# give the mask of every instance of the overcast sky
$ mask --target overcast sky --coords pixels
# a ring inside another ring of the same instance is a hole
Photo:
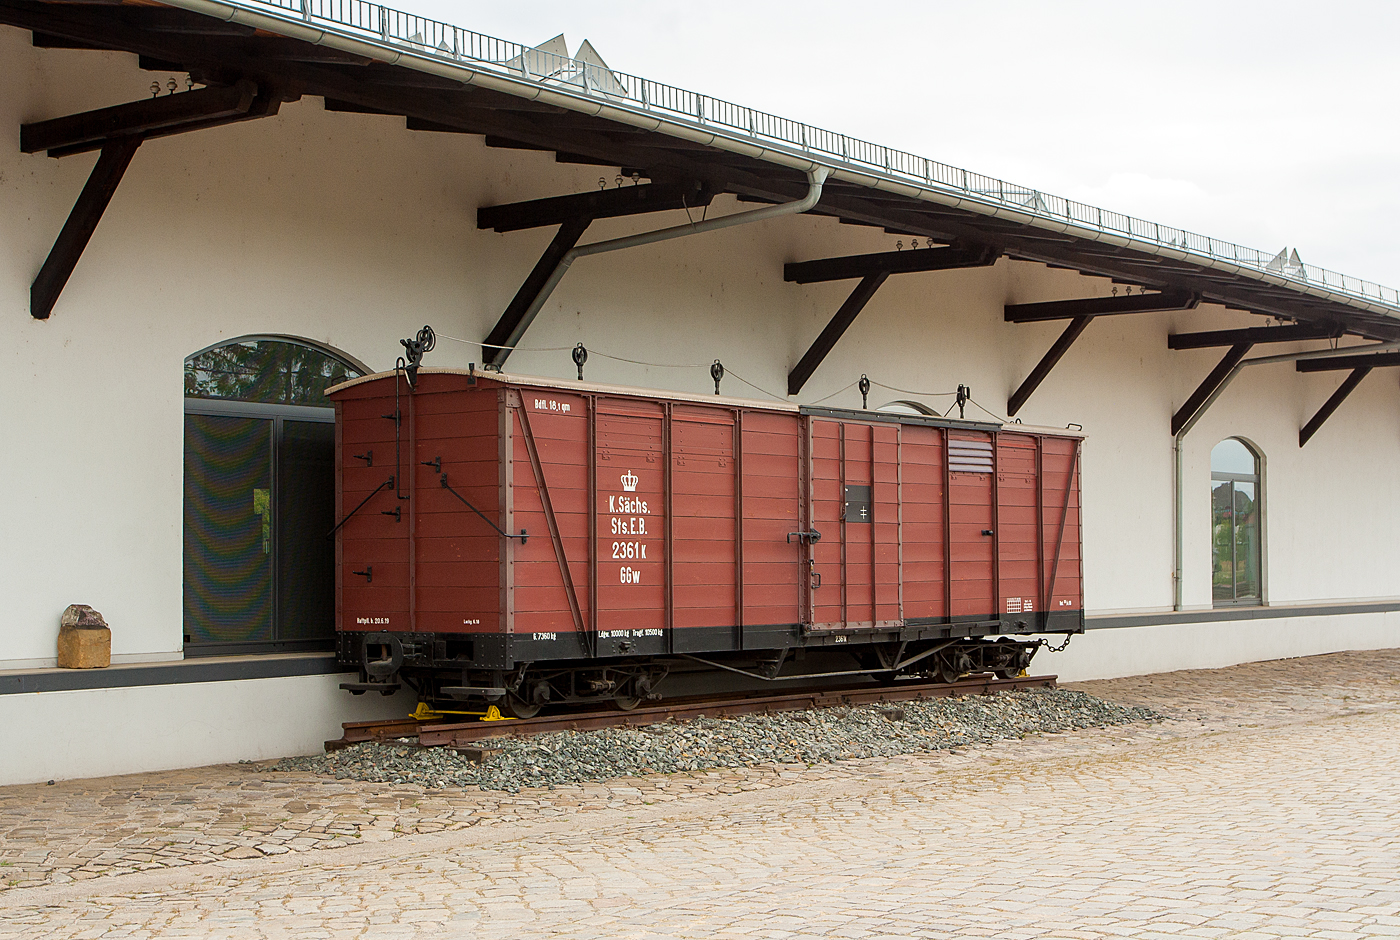
[[[1296,248],[1304,261],[1400,287],[1396,218],[1400,211],[1400,4],[1377,2],[1091,2],[1084,0],[989,2],[761,2],[738,0],[612,4],[534,0],[530,3],[393,0],[389,4],[519,43],[536,44],[564,32],[571,52],[587,38],[614,69],[666,82],[1082,201],[1262,249]]]

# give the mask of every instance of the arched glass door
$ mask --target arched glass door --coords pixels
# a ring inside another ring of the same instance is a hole
[[[1228,438],[1213,447],[1211,458],[1212,488],[1212,572],[1213,600],[1216,605],[1243,604],[1258,604],[1262,602],[1261,553],[1261,498],[1259,456],[1248,445],[1236,438]]]
[[[324,536],[334,524],[334,412],[323,392],[332,385],[367,371],[334,351],[287,337],[247,337],[206,349],[185,360],[184,555],[184,639],[187,655],[325,648],[333,638],[334,596],[334,544]]]

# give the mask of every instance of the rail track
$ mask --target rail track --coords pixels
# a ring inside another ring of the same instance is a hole
[[[842,705],[856,705],[919,700],[1035,688],[1056,688],[1057,675],[1010,678],[972,677],[952,683],[914,683],[879,686],[811,689],[774,694],[742,693],[719,697],[689,697],[626,711],[614,709],[576,712],[523,719],[420,720],[412,718],[343,723],[343,737],[325,742],[325,749],[330,752],[356,743],[410,739],[422,747],[467,747],[480,740],[505,734],[532,734],[564,730],[589,730],[608,727],[644,726],[670,720],[686,720],[704,716],[717,717],[801,710]]]

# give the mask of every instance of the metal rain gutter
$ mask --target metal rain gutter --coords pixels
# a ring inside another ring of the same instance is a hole
[[[1055,217],[1017,209],[990,198],[981,198],[973,192],[921,186],[827,155],[816,156],[802,150],[742,136],[721,128],[663,117],[644,108],[600,101],[589,95],[495,73],[459,61],[447,62],[433,55],[415,52],[386,41],[374,41],[320,27],[307,15],[301,20],[257,11],[218,0],[160,0],[164,4],[230,22],[234,22],[454,80],[691,141],[808,173],[818,166],[827,166],[838,180],[925,201],[1166,258],[1185,261],[1309,295],[1393,319],[1400,319],[1400,307],[1306,281],[1302,281],[1182,247],[1176,248]]]
[[[1217,387],[1174,437],[1173,443],[1174,463],[1174,545],[1173,610],[1183,611],[1184,518],[1183,440],[1204,414],[1219,398],[1234,379],[1245,367],[1315,359],[1323,359],[1367,353],[1376,353],[1400,349],[1400,341],[1358,345],[1334,349],[1306,351],[1245,359],[1234,366]]]

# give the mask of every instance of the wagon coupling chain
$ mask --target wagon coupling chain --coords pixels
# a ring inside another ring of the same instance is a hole
[[[1047,640],[1041,640],[1041,645],[1050,652],[1055,653],[1061,652],[1068,647],[1072,638],[1072,634],[1067,634],[1062,644],[1058,647],[1052,646]]]

